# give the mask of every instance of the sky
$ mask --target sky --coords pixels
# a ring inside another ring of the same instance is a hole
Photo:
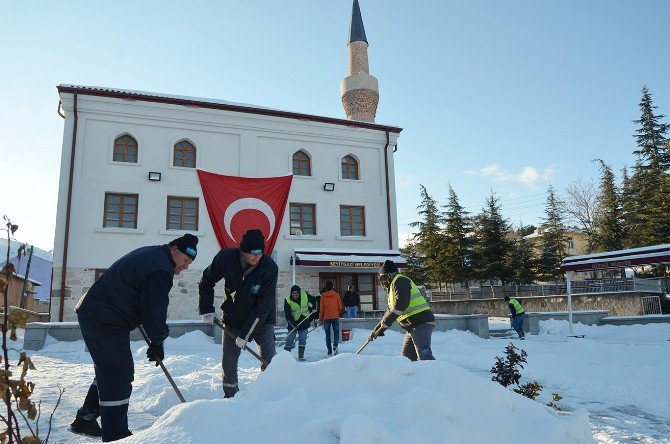
[[[432,348],[436,361],[413,362],[399,356],[404,336],[393,330],[367,345],[358,356],[354,353],[364,344],[370,330],[354,329],[351,340],[339,344],[340,355],[327,358],[323,328],[318,328],[307,337],[306,363],[296,362],[297,350],[290,353],[280,349],[266,371],[260,374],[257,360],[244,351],[239,360],[240,392],[232,399],[223,399],[221,384],[220,347],[199,330],[165,342],[165,364],[187,402],[182,405],[161,370],[146,360],[146,345],[139,341],[130,343],[135,362],[135,376],[129,410],[129,427],[135,434],[123,443],[288,442],[297,444],[430,443],[497,443],[504,444],[547,443],[670,443],[670,406],[667,402],[670,379],[659,377],[659,370],[670,366],[667,350],[670,333],[669,323],[625,326],[596,326],[574,325],[574,331],[585,338],[568,337],[568,321],[541,321],[539,335],[527,335],[524,342],[507,332],[510,323],[503,319],[490,318],[490,328],[498,335],[486,340],[469,332],[454,330],[432,333]],[[94,369],[82,342],[59,342],[49,336],[45,349],[28,352],[38,370],[27,375],[37,385],[33,398],[43,400],[42,408],[50,412],[60,388],[66,388],[53,423],[51,442],[85,443],[97,441],[69,433],[68,426],[85,397]],[[492,381],[490,370],[509,343],[527,352],[527,362],[521,370],[520,384],[536,381],[544,387],[534,402]],[[554,392],[563,397],[555,403],[563,410],[561,414],[546,406]]]
[[[599,166],[591,161],[601,157],[617,172],[634,163],[634,135],[642,86],[649,87],[658,113],[670,115],[670,59],[668,54],[670,1],[575,0],[475,0],[466,2],[450,0],[359,0],[369,47],[370,73],[379,79],[380,97],[376,123],[403,127],[395,157],[400,239],[408,237],[410,223],[417,220],[420,183],[443,206],[450,184],[467,210],[476,215],[492,191],[499,197],[503,213],[513,225],[541,223],[548,187],[551,183],[558,193],[580,178],[597,178]],[[139,2],[126,0],[97,3],[94,8],[84,0],[62,2],[1,0],[0,55],[6,62],[0,73],[0,101],[5,112],[0,122],[0,168],[5,188],[0,199],[0,210],[21,227],[15,237],[49,251],[53,246],[63,122],[57,114],[58,99],[56,85],[63,83],[111,87],[217,99],[344,119],[339,83],[348,73],[347,41],[352,0],[194,1]]]

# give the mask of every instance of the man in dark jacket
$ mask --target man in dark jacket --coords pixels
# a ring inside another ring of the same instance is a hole
[[[94,363],[95,377],[84,402],[71,426],[73,432],[102,437],[103,442],[119,440],[131,435],[128,426],[127,414],[134,376],[134,364],[130,348],[130,332],[142,324],[151,342],[146,354],[150,361],[162,360],[164,356],[163,341],[168,337],[169,331],[166,321],[170,290],[173,284],[173,277],[186,269],[196,256],[198,239],[189,233],[165,245],[144,247],[126,254],[109,267],[78,302],[75,308],[84,341]],[[97,425],[96,417],[101,416],[101,428]]]
[[[223,312],[223,322],[237,337],[233,339],[224,334],[222,341],[222,349],[223,390],[226,398],[233,397],[239,390],[237,368],[239,355],[249,341],[255,340],[262,358],[269,363],[275,354],[275,343],[274,328],[276,321],[276,288],[278,273],[278,268],[275,262],[263,252],[266,244],[261,230],[254,229],[246,232],[243,236],[239,248],[223,248],[214,258],[210,266],[204,270],[199,286],[199,312],[206,322],[213,323],[216,317],[213,303],[214,295],[214,287],[221,279],[225,279],[225,298],[221,308]]]
[[[512,326],[519,336],[520,341],[525,339],[525,334],[523,329],[523,325],[525,317],[525,311],[517,299],[506,296],[503,299],[507,302],[511,312],[511,322]]]
[[[316,298],[304,291],[297,285],[293,285],[290,294],[285,298],[284,305],[284,313],[288,324],[287,326],[289,333],[286,338],[284,349],[290,352],[293,348],[296,335],[298,335],[298,349],[299,361],[305,361],[305,352],[307,336],[307,331],[310,325],[310,321],[314,319],[318,319],[318,311],[315,311],[316,303]]]
[[[343,298],[343,302],[345,309],[347,318],[356,318],[358,309],[360,303],[360,299],[359,294],[355,291],[355,287],[351,284],[348,289]]]
[[[401,354],[413,361],[420,360],[434,360],[431,348],[431,337],[435,324],[435,318],[426,301],[415,284],[407,277],[401,274],[393,261],[387,259],[381,268],[379,277],[381,286],[388,291],[388,308],[382,319],[369,336],[369,341],[384,335],[385,330],[389,328],[396,320],[406,331]]]

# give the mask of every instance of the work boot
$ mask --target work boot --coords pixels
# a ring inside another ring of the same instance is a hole
[[[285,350],[289,352],[291,352],[291,348],[286,346],[285,345],[284,350]]]
[[[299,356],[299,361],[304,362],[305,360],[304,355],[305,351],[305,347],[300,347],[298,348]]]
[[[338,355],[339,354],[338,349],[337,347],[334,347],[333,352],[334,355]]]
[[[328,356],[332,356],[332,351],[330,350],[328,350],[327,354]]]
[[[100,426],[95,418],[88,420],[78,417],[71,423],[70,431],[74,433],[85,435],[97,438],[101,437],[102,433]]]

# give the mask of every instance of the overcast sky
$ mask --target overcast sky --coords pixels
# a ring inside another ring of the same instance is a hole
[[[403,127],[395,157],[400,237],[416,217],[420,182],[443,205],[450,182],[467,210],[477,213],[492,189],[500,198],[504,213],[513,223],[538,224],[542,218],[547,187],[551,182],[559,192],[579,177],[597,177],[598,167],[590,160],[603,157],[618,173],[623,166],[633,164],[634,132],[642,86],[648,85],[659,113],[670,115],[669,1],[561,0],[493,0],[447,1],[359,0],[369,47],[370,73],[378,78],[381,92],[376,122]],[[9,215],[21,226],[16,238],[50,250],[53,242],[63,122],[57,113],[59,83],[106,86],[235,101],[297,112],[344,118],[340,95],[340,80],[348,74],[347,40],[352,0],[141,1],[65,2],[0,0],[2,61],[0,97],[4,114],[1,120],[0,169],[4,187],[0,200],[0,213]]]

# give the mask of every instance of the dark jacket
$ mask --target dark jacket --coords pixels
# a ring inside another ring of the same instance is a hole
[[[305,316],[299,316],[301,317],[294,321],[293,319],[291,307],[285,299],[284,302],[284,314],[287,321],[289,330],[293,330],[299,324],[297,331],[302,331],[307,329],[310,325],[311,320],[318,319],[317,302],[316,298],[307,293],[308,298],[308,302],[312,304],[312,310],[310,313],[309,320],[304,321]]]
[[[347,291],[344,296],[343,299],[343,303],[345,307],[358,307],[360,302],[360,298],[358,293],[354,291]]]
[[[115,330],[121,327],[130,331],[142,324],[152,341],[163,341],[168,335],[169,329],[166,323],[169,300],[169,292],[173,284],[174,271],[176,265],[172,259],[169,245],[142,247],[127,254],[112,264],[91,287],[78,303],[75,309],[78,316],[98,323],[101,329]]]
[[[397,300],[394,307],[389,307],[382,320],[387,327],[391,326],[405,309],[410,305],[411,283],[410,279],[405,276],[399,276],[392,285],[395,289],[397,296]],[[433,312],[429,309],[415,314],[405,319],[401,325],[405,330],[410,331],[420,324],[427,323],[435,324],[435,318]]]
[[[239,336],[248,340],[256,328],[266,324],[276,325],[276,288],[278,273],[278,268],[275,262],[264,253],[257,266],[243,270],[242,259],[239,248],[228,248],[220,251],[214,258],[211,264],[204,270],[199,286],[199,313],[204,314],[214,312],[214,287],[221,279],[225,279],[225,299],[221,307],[223,311],[223,320],[225,325],[239,332]]]

